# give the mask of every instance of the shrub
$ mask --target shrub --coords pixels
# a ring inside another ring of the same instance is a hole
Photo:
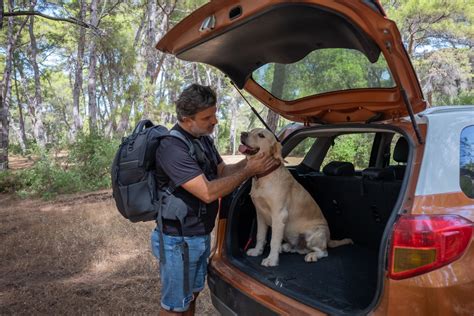
[[[80,135],[75,143],[70,148],[69,161],[72,165],[72,168],[76,170],[80,173],[81,180],[86,188],[91,190],[110,187],[110,167],[119,144],[117,140],[112,140],[96,134],[89,135]]]
[[[59,161],[55,160],[53,155],[54,149],[44,152],[31,168],[20,170],[11,170],[0,173],[0,192],[17,192],[21,197],[38,196],[48,199],[60,194],[71,193],[90,190],[109,188],[111,184],[110,173],[110,167],[115,153],[118,146],[118,141],[105,138],[100,135],[80,135],[75,143],[68,147],[69,155],[67,164],[63,164]]]
[[[10,170],[0,172],[0,193],[4,193],[17,192],[22,188],[22,184],[21,179],[16,173]]]

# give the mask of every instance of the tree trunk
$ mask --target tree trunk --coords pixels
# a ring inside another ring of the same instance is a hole
[[[42,100],[41,89],[40,74],[38,65],[37,60],[37,45],[36,38],[34,34],[34,21],[35,17],[31,15],[29,24],[30,46],[30,62],[33,67],[35,86],[35,92],[34,97],[30,105],[30,111],[32,115],[33,125],[33,133],[36,141],[40,148],[44,149],[45,145],[45,141],[44,128],[42,118]],[[33,2],[30,7],[31,11],[34,8],[35,2]]]
[[[114,99],[114,83],[115,81],[114,72],[109,70],[107,88],[105,83],[101,79],[102,88],[106,93],[107,100],[110,108],[110,111],[107,123],[106,122],[104,130],[107,137],[112,137],[114,132],[117,128],[115,121],[116,114],[118,109]]]
[[[9,134],[9,99],[11,87],[10,83],[11,79],[11,75],[14,44],[15,41],[13,31],[13,18],[8,18],[8,41],[6,51],[6,62],[3,79],[0,83],[1,92],[0,93],[0,171],[8,169],[8,156]],[[12,12],[12,1],[9,1],[9,11]]]
[[[126,103],[122,109],[121,116],[117,129],[116,134],[120,137],[122,137],[127,129],[128,128],[130,115],[133,107],[133,102],[130,100],[126,100]]]
[[[27,141],[25,129],[24,119],[23,112],[22,99],[20,96],[18,85],[18,81],[16,75],[16,71],[14,70],[14,78],[16,94],[18,106],[19,114],[19,141],[21,149],[23,154],[26,152],[26,147]]]
[[[147,7],[147,23],[145,37],[145,49],[146,71],[145,76],[147,80],[144,86],[144,93],[143,97],[144,103],[144,109],[143,118],[148,118],[151,114],[153,105],[157,103],[154,99],[154,92],[157,79],[163,67],[166,55],[164,53],[160,53],[155,47],[158,38],[160,37],[168,31],[170,26],[170,16],[175,10],[177,1],[165,1],[161,6],[158,0],[148,0]],[[158,27],[157,21],[162,21]],[[158,6],[161,11],[161,14],[159,14]]]
[[[429,91],[427,95],[428,95],[427,102],[428,100],[428,107],[431,107],[433,103],[432,104],[433,98],[433,91]]]
[[[89,124],[89,128],[91,133],[97,133],[97,112],[96,89],[96,65],[97,61],[96,42],[96,38],[92,37],[90,40],[89,53],[89,71],[88,84]],[[98,24],[98,16],[97,14],[98,0],[92,0],[90,8],[90,24],[96,27]]]
[[[148,0],[147,7],[147,21],[145,35],[145,46],[144,50],[146,65],[146,69],[145,76],[146,80],[144,86],[144,93],[143,97],[144,107],[143,118],[149,118],[152,111],[153,101],[153,94],[154,80],[153,75],[156,67],[157,57],[158,52],[155,47],[156,43],[157,31],[157,14],[158,16],[157,7],[157,0]]]
[[[283,93],[285,78],[285,65],[281,64],[275,64],[273,79],[271,90],[271,94],[280,99]],[[279,115],[268,108],[268,110],[266,121],[271,130],[275,132],[277,128],[279,119]]]
[[[230,142],[231,140],[230,148],[232,155],[236,155],[237,131],[237,126],[236,128],[237,122],[238,104],[236,101],[232,101],[231,110],[231,115],[230,136]]]
[[[79,36],[77,48],[77,54],[75,74],[75,78],[73,92],[73,124],[72,135],[74,139],[79,131],[81,131],[83,123],[80,113],[80,105],[81,95],[83,80],[83,63],[85,44],[85,28],[80,27],[79,30]],[[80,0],[80,5],[79,20],[85,21],[86,9],[86,0]]]

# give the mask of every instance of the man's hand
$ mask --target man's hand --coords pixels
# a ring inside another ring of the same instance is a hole
[[[271,155],[267,153],[259,153],[254,157],[248,160],[246,166],[245,165],[244,170],[247,174],[250,177],[260,173],[262,173],[280,163],[280,161],[276,159]]]
[[[248,178],[260,173],[262,173],[276,165],[280,164],[279,160],[268,154],[260,153],[250,159],[246,162],[237,163],[240,165],[237,171],[229,175],[210,181],[202,174],[181,185],[183,188],[206,203],[210,203],[214,201],[218,198],[226,195],[230,193],[239,185]]]

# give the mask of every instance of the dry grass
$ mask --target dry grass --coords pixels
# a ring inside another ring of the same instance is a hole
[[[109,190],[85,194],[62,197],[52,202],[46,202],[39,200],[20,200],[11,195],[0,195],[0,237],[1,241],[0,256],[0,314],[157,314],[159,309],[160,286],[157,263],[149,249],[149,235],[154,226],[151,222],[132,224],[121,217],[115,207]],[[210,301],[208,289],[198,298],[197,315],[217,315]]]

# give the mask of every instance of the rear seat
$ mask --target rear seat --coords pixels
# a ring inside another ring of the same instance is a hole
[[[317,202],[321,209],[331,229],[331,237],[337,239],[344,238],[354,234],[352,227],[350,224],[353,205],[361,198],[360,191],[361,177],[356,177],[353,164],[348,162],[333,161],[324,167],[323,173],[312,173],[305,176],[304,184]]]
[[[366,243],[373,247],[378,246],[387,222],[392,212],[401,187],[401,181],[396,181],[395,177],[396,177],[395,173],[392,169],[372,168],[368,168],[362,171],[362,182],[364,198],[364,208],[369,215],[367,219],[367,234],[375,238],[365,240]]]
[[[353,164],[348,162],[334,161],[325,166],[322,173],[314,172],[299,177],[298,181],[309,191],[320,207],[330,227],[332,239],[352,238],[355,243],[365,245],[377,249],[387,221],[391,213],[400,189],[401,181],[394,181],[394,170],[369,168],[364,170],[361,176],[356,176]]]
[[[396,165],[392,165],[387,168],[390,169],[395,173],[395,179],[397,180],[401,180],[403,179],[406,168],[406,164],[408,160],[408,154],[409,148],[407,140],[403,137],[400,137],[397,142],[394,149],[393,156],[393,160],[400,164]]]

